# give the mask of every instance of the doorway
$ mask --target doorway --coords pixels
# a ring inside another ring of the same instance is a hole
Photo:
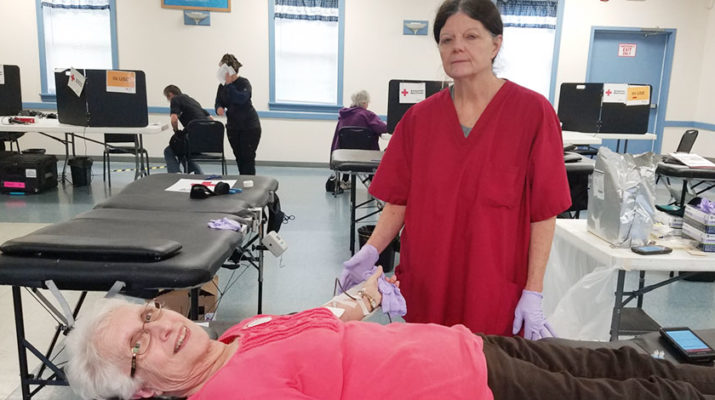
[[[593,27],[592,31],[586,82],[648,84],[652,86],[648,133],[655,133],[657,137],[654,143],[647,141],[630,141],[628,145],[628,153],[639,153],[650,151],[660,153],[663,133],[663,124],[665,116],[672,63],[675,29],[652,29],[605,27]],[[604,140],[602,144],[616,150],[616,140]],[[627,52],[618,50],[625,47],[631,50]]]

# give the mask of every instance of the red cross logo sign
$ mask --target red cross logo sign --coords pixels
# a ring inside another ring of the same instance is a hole
[[[404,96],[406,96],[409,92],[405,89],[402,89],[404,90],[400,93]]]
[[[605,92],[607,96],[609,96],[613,93],[610,89]]]

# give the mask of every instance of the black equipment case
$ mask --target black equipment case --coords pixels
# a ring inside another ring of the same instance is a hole
[[[54,155],[36,154],[16,154],[6,157],[0,159],[0,192],[5,193],[15,192],[30,193],[38,193],[48,189],[57,187],[58,182],[57,169],[57,159]]]

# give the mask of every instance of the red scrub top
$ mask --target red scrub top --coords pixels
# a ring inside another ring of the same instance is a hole
[[[398,125],[369,189],[372,195],[389,203],[406,206],[399,265],[396,271],[408,309],[406,320],[410,322],[431,322],[445,325],[464,324],[472,331],[488,334],[511,335],[514,311],[527,279],[530,223],[548,219],[568,209],[571,203],[564,162],[560,123],[550,103],[541,95],[507,80],[490,102],[467,137],[463,133],[448,88],[410,108]]]

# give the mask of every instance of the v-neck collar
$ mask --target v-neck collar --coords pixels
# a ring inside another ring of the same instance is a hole
[[[469,133],[465,138],[458,116],[454,102],[449,88],[445,91],[451,113],[451,119],[452,119],[449,129],[449,135],[457,138],[459,145],[463,145],[465,142],[474,142],[469,138],[472,138],[479,129],[485,122],[483,117],[490,114],[491,109],[497,106],[497,103],[502,103],[502,98],[506,96],[507,89],[504,88],[512,85],[511,81],[504,79],[504,83],[497,91],[487,105],[475,124],[471,128]],[[459,132],[459,137],[457,137],[454,133]]]

